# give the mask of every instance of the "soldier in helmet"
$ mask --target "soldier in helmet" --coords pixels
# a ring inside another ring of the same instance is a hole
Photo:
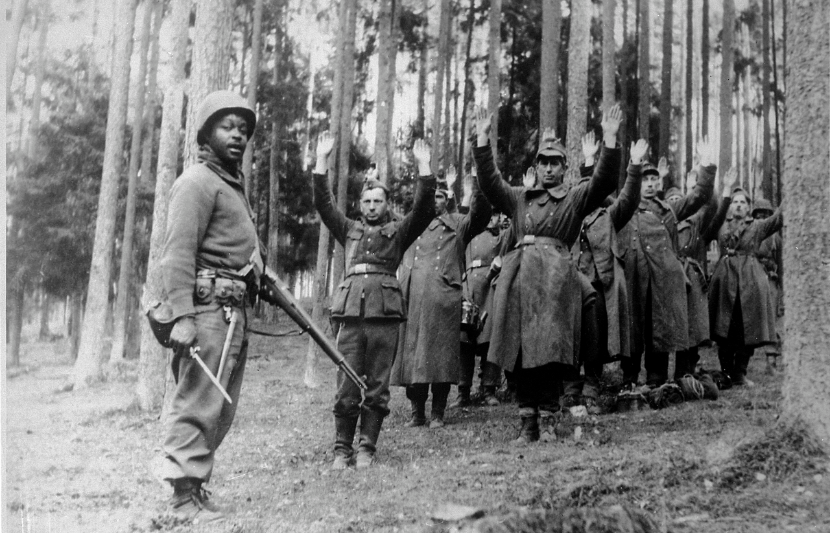
[[[215,453],[231,426],[237,405],[246,362],[247,344],[246,330],[247,314],[246,301],[258,293],[263,263],[252,212],[246,197],[240,166],[245,149],[256,125],[256,115],[243,98],[231,91],[218,91],[208,95],[201,104],[196,115],[198,151],[197,162],[186,169],[173,185],[171,192],[165,244],[160,264],[165,294],[176,320],[169,338],[174,350],[172,369],[176,382],[159,475],[173,485],[174,493],[168,509],[176,515],[203,522],[221,518],[221,512],[209,499],[203,485],[211,479]],[[228,336],[230,341],[222,374],[216,376],[234,402],[228,403],[188,351],[198,346],[198,354],[213,374],[217,375]]]

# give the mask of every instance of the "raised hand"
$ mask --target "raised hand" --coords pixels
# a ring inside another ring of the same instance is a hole
[[[449,190],[453,190],[454,184],[456,183],[458,175],[455,165],[450,165],[446,172],[446,178],[447,186]]]
[[[635,143],[631,143],[630,151],[631,163],[637,165],[641,165],[645,160],[646,155],[648,152],[649,146],[648,142],[644,139],[640,139]]]
[[[462,185],[462,190],[463,198],[472,198],[474,175],[466,175],[463,180]]]
[[[686,192],[691,191],[696,186],[698,178],[698,174],[696,170],[692,170],[687,174],[686,181]]]
[[[544,140],[551,139],[556,139],[556,133],[554,129],[552,128],[546,128],[543,132],[541,138],[540,137],[540,142]]]
[[[600,142],[596,138],[594,131],[590,131],[582,137],[582,149],[586,167],[594,164],[596,154],[600,147]]]
[[[738,180],[738,173],[736,168],[732,167],[723,175],[723,195],[726,197],[730,196],[732,191],[736,184]]]
[[[370,180],[372,179],[377,180],[379,176],[379,170],[375,167],[371,167],[366,171],[365,178],[365,179]]]
[[[666,157],[661,157],[658,162],[657,169],[660,178],[663,179],[669,174],[669,166]]]
[[[603,113],[603,117],[601,125],[603,130],[604,138],[607,147],[612,148],[616,146],[616,136],[619,130],[623,117],[621,109],[619,104],[614,104],[610,109]],[[610,140],[612,142],[611,146],[608,146]]]
[[[431,153],[429,144],[423,139],[417,139],[414,144],[412,151],[413,151],[413,156],[419,169],[419,174],[424,176],[431,175],[432,173],[430,165],[431,161]]]
[[[705,137],[697,142],[697,153],[701,166],[711,166],[717,164],[718,154],[718,148],[715,142],[706,137]]]
[[[328,131],[324,131],[318,136],[316,152],[318,158],[321,157],[328,157],[332,151],[334,146],[334,136]]]
[[[488,112],[486,108],[480,107],[476,109],[474,116],[474,122],[476,130],[477,140],[477,146],[480,147],[486,146],[489,141],[489,136],[492,120],[492,114]]]
[[[523,186],[529,189],[535,187],[537,180],[537,175],[535,167],[530,166],[523,177]]]

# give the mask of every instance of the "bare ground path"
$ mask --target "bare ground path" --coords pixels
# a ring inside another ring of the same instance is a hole
[[[302,364],[307,338],[254,339],[235,425],[217,455],[217,467],[209,487],[216,502],[228,510],[228,519],[208,527],[161,525],[165,530],[227,532],[405,532],[446,530],[431,520],[431,513],[446,502],[477,507],[490,514],[518,508],[558,508],[622,503],[648,510],[666,530],[727,532],[746,531],[830,531],[830,473],[825,459],[782,480],[766,478],[735,487],[723,482],[723,473],[736,446],[759,436],[777,420],[781,376],[763,375],[763,361],[754,357],[749,374],[759,383],[756,388],[726,391],[719,400],[690,402],[660,411],[605,415],[580,421],[581,438],[517,448],[510,444],[518,429],[515,404],[450,412],[444,429],[405,428],[407,404],[401,389],[393,389],[392,410],[379,441],[379,465],[367,471],[331,472],[333,371],[326,360],[318,364],[323,383],[317,390],[302,386]],[[151,476],[149,465],[158,452],[163,430],[156,413],[141,413],[135,406],[129,371],[124,379],[79,392],[55,393],[72,369],[66,364],[54,364],[53,346],[30,346],[23,363],[34,368],[6,381],[6,528],[11,532],[106,532],[153,531],[152,520],[163,508],[169,491]],[[717,367],[711,354],[705,354],[706,366]]]

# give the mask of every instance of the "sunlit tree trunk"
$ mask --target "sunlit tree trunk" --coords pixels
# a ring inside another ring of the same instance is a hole
[[[129,288],[133,275],[133,249],[135,226],[136,192],[138,173],[141,155],[143,120],[144,116],[145,84],[153,8],[150,0],[145,0],[143,10],[137,81],[135,96],[134,113],[128,172],[128,184],[119,274],[113,322],[113,337],[110,355],[110,364],[124,359],[127,328],[128,305],[130,300],[130,292]]]
[[[602,109],[606,110],[613,106],[616,100],[616,85],[615,70],[616,64],[615,53],[616,49],[615,36],[616,6],[616,0],[603,0],[602,20],[603,30],[602,55]],[[668,4],[672,0],[666,0]]]
[[[48,341],[51,336],[49,325],[49,321],[51,306],[51,298],[49,294],[45,292],[45,290],[41,289],[40,300],[40,315],[38,339],[41,341]]]
[[[670,134],[672,121],[671,91],[672,86],[671,79],[673,43],[673,0],[664,0],[663,34],[662,51],[661,84],[659,134],[659,145],[658,154],[662,157],[669,157]],[[670,184],[671,178],[669,174],[666,179],[670,183],[664,183],[664,189]]]
[[[567,100],[568,104],[567,131],[567,146],[568,160],[572,162],[568,170],[568,180],[578,180],[579,173],[577,161],[582,158],[581,139],[586,130],[587,110],[587,100],[588,62],[591,43],[590,39],[591,5],[586,2],[576,1],[572,3],[571,12],[568,64]]]
[[[540,135],[547,128],[556,128],[557,120],[559,88],[559,68],[561,13],[561,0],[542,0],[542,30],[540,84],[540,120],[539,129]]]
[[[158,106],[157,85],[159,58],[159,49],[160,29],[162,24],[164,3],[162,0],[154,0],[154,13],[153,30],[148,68],[147,97],[143,124],[145,128],[141,162],[140,183],[147,185],[153,183],[155,173],[152,167],[152,155],[155,138],[156,111]]]
[[[492,120],[490,138],[491,147],[494,152],[494,160],[498,162],[498,120],[500,93],[501,45],[500,35],[501,25],[501,14],[502,0],[490,0],[489,23],[488,71],[488,112],[492,114]]]
[[[709,85],[709,52],[710,48],[709,37],[709,0],[702,0],[701,53],[701,135],[705,136],[709,135],[708,121],[709,111],[709,96],[710,92]]]
[[[638,131],[639,137],[647,140],[650,139],[649,132],[649,120],[651,104],[650,65],[650,34],[651,30],[650,19],[650,10],[649,8],[650,0],[639,0],[639,39],[638,62],[639,95],[638,104]]]
[[[445,54],[448,44],[450,19],[449,15],[450,5],[449,0],[440,0],[439,31],[439,41],[437,53],[433,114],[431,127],[432,135],[431,139],[432,147],[432,161],[435,168],[440,168],[442,152],[441,133],[441,128],[443,111],[446,68],[446,62],[450,60]]]
[[[771,134],[770,113],[771,107],[770,88],[770,0],[762,0],[762,85],[761,89],[762,95],[763,144],[762,151],[762,193],[765,199],[773,200],[773,190],[771,170]]]
[[[24,20],[27,7],[27,0],[15,0],[14,6],[12,12],[12,18],[7,47],[6,78],[6,91],[7,97],[10,92],[12,82],[16,67],[19,39]]]
[[[827,185],[827,170],[830,166],[828,124],[830,120],[830,71],[827,59],[830,55],[830,5],[823,0],[788,0],[789,20],[786,29],[790,52],[787,94],[787,125],[797,124],[785,136],[783,190],[786,231],[783,251],[784,267],[785,329],[783,350],[787,362],[783,387],[783,421],[804,422],[826,453],[830,453],[830,369],[828,364],[827,341],[830,336],[830,228],[826,216],[830,211],[830,189]]]
[[[247,96],[247,100],[248,104],[252,109],[256,109],[258,86],[258,82],[260,67],[262,18],[263,12],[263,0],[256,0],[254,7],[252,36],[251,43],[251,56]],[[251,182],[253,177],[252,173],[253,163],[254,144],[251,140],[243,156],[243,173],[245,178],[246,190],[251,201],[255,201],[252,192]]]
[[[280,140],[282,130],[278,115],[274,112],[271,125],[271,135],[269,151],[269,179],[267,261],[269,266],[276,272],[280,272],[278,263],[279,243],[279,226],[280,204],[279,200],[280,188],[280,167],[282,147]],[[282,10],[278,9],[275,14],[275,27],[274,67],[272,71],[272,82],[275,87],[279,86],[281,70],[283,35],[281,18]],[[264,315],[269,322],[275,323],[277,319],[277,309],[270,305]]]
[[[110,93],[101,185],[99,194],[95,232],[87,296],[78,357],[75,363],[72,380],[75,388],[82,388],[101,378],[102,341],[104,337],[106,320],[110,311],[109,296],[118,190],[123,166],[123,150],[130,72],[130,64],[136,4],[134,0],[118,0],[115,19],[116,29],[115,51],[113,55]]]
[[[390,170],[390,143],[392,114],[395,92],[397,44],[393,37],[395,22],[397,15],[397,0],[380,0],[380,7],[378,41],[378,79],[376,103],[376,135],[374,151],[380,181],[387,184]]]
[[[473,33],[475,18],[475,8],[476,4],[475,0],[471,0],[467,18],[468,31],[465,45],[462,88],[461,115],[459,130],[460,130],[457,160],[457,166],[460,173],[465,167],[465,158],[467,142],[467,119],[470,103],[474,96],[474,85],[470,78],[471,64],[471,52]]]
[[[720,148],[719,167],[724,172],[732,166],[732,131],[733,97],[732,91],[734,75],[733,60],[734,55],[733,42],[735,11],[734,0],[723,0],[722,56],[720,90]]]
[[[170,76],[164,97],[157,166],[152,229],[146,279],[143,298],[143,307],[147,308],[155,300],[161,300],[164,295],[160,269],[160,262],[165,238],[170,189],[176,177],[179,148],[179,137],[182,127],[181,119],[184,105],[186,52],[188,48],[188,34],[191,0],[172,0],[168,21],[173,41],[170,45],[174,55],[170,59]],[[155,339],[147,321],[142,321],[137,391],[140,405],[143,410],[154,410],[160,408],[165,392],[165,381],[172,378],[172,374],[166,370],[166,352]]]
[[[27,141],[27,156],[30,162],[34,162],[37,158],[37,149],[39,144],[37,140],[40,127],[40,122],[43,80],[45,67],[46,51],[50,12],[50,6],[48,1],[44,1],[41,5],[38,17],[38,43],[36,51],[34,85],[31,107],[31,115],[29,123],[29,129]]]

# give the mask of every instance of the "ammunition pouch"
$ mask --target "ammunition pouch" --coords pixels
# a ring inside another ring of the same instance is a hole
[[[202,270],[197,273],[196,283],[194,290],[194,306],[217,304],[221,306],[227,305],[237,307],[243,307],[247,290],[247,283],[243,280],[224,276],[223,273],[213,270]]]
[[[173,316],[173,311],[171,306],[167,302],[154,301],[150,305],[146,312],[151,330],[158,341],[164,348],[170,348],[170,336],[176,320]]]

